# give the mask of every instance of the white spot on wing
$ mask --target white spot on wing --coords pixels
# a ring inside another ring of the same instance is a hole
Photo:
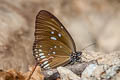
[[[43,68],[47,68],[49,65],[50,64],[46,64]]]
[[[38,53],[38,51],[34,52],[37,53]]]
[[[42,58],[42,59],[46,57],[44,56],[39,57]]]
[[[63,29],[63,26],[61,26],[61,29]]]
[[[40,58],[37,58],[37,60],[40,60]]]
[[[40,49],[42,46],[43,45],[40,45]]]
[[[37,57],[38,57],[38,55],[34,55]]]
[[[47,68],[48,69],[50,69],[49,65]]]
[[[51,31],[51,34],[54,34],[54,31]]]
[[[54,48],[49,48],[52,50]]]
[[[34,49],[34,51],[37,51],[37,49]]]
[[[57,48],[57,46],[54,46],[54,48]]]
[[[56,54],[56,52],[51,52],[54,54]]]
[[[62,48],[62,46],[58,46],[61,48]]]
[[[61,37],[62,36],[59,32],[58,36]]]
[[[58,40],[54,37],[49,37],[53,40]]]
[[[39,56],[43,56],[44,54],[45,53],[40,53]]]
[[[42,52],[41,48],[40,50],[39,48],[39,52]]]
[[[48,63],[48,61],[46,61],[43,63],[44,65]]]

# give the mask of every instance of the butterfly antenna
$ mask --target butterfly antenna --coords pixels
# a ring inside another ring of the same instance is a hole
[[[97,43],[94,43],[90,44],[81,50],[87,50],[85,49],[91,46],[96,44]]]
[[[82,52],[84,49],[87,53],[88,51],[85,49],[91,46],[96,44],[97,43],[93,43],[91,44],[90,44],[84,48],[83,47]],[[84,56],[81,57],[85,57],[83,58],[88,59]]]
[[[32,75],[33,75],[34,72],[38,64],[37,61],[36,63],[30,74],[26,80],[30,80]]]

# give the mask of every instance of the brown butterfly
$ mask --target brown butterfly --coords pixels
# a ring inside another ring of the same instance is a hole
[[[34,36],[35,34],[35,40],[33,46],[33,54],[37,62],[38,63],[39,63],[42,68],[45,69],[56,68],[58,66],[63,66],[69,63],[73,63],[80,60],[80,54],[81,56],[82,52],[76,52],[76,48],[75,43],[72,38],[70,34],[69,33],[58,19],[53,15],[49,12],[44,10],[41,10],[36,17],[35,27],[35,31]],[[40,61],[43,61],[41,64]]]

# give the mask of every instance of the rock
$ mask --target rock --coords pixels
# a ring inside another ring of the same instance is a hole
[[[90,80],[91,77],[97,66],[97,64],[89,64],[86,68],[82,73],[81,80]]]
[[[101,77],[102,79],[107,79],[108,80],[114,78],[115,75],[117,75],[120,72],[120,64],[114,65],[108,68],[110,68],[105,71],[105,73],[101,75]],[[117,77],[117,76],[116,77]]]
[[[79,77],[71,71],[63,67],[58,67],[57,69],[60,75],[61,80],[80,80],[80,77]]]
[[[114,80],[115,79],[116,80],[117,77],[119,79],[120,65],[120,64],[113,65],[113,66],[106,65],[104,64],[105,65],[97,64],[89,64],[86,68],[82,73],[81,78],[81,80],[106,80],[113,79]]]

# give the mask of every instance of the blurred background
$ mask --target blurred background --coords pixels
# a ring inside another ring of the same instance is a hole
[[[35,62],[32,53],[32,47],[34,39],[35,18],[37,14],[40,10],[46,10],[54,14],[63,24],[72,36],[76,44],[77,50],[77,51],[81,51],[81,50],[89,45],[89,44],[96,43],[96,44],[86,48],[87,51],[104,52],[108,52],[119,51],[120,49],[120,1],[118,0],[0,0],[0,69],[5,69],[5,70],[13,68],[14,69],[24,72],[28,70],[28,66],[34,64]]]

